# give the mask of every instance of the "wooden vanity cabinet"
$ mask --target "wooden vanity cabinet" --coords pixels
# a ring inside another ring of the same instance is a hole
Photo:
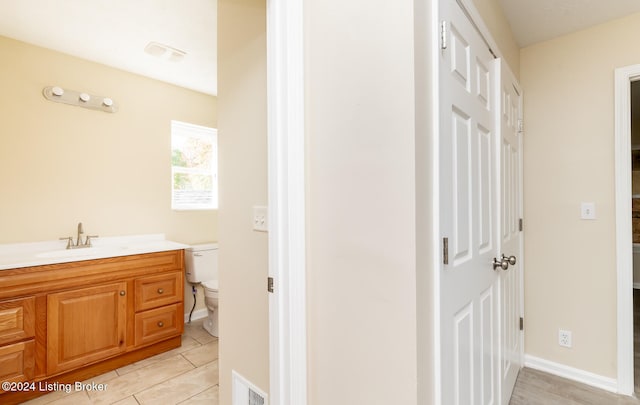
[[[184,250],[151,253],[5,270],[0,270],[0,381],[20,381],[74,383],[180,346],[184,323]],[[0,389],[0,404],[17,403],[47,393],[38,391],[18,392],[5,392]]]

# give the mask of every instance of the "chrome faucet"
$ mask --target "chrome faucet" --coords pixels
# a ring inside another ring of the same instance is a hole
[[[67,240],[67,244],[66,249],[86,248],[92,246],[91,239],[99,237],[96,235],[87,235],[83,244],[82,239],[82,234],[84,234],[83,226],[81,222],[77,225],[77,236],[76,243],[73,242],[73,237],[69,236],[70,237],[63,237],[59,240]]]
[[[80,246],[81,244],[81,235],[84,233],[82,224],[83,223],[79,222],[77,228],[77,238],[75,247],[76,246]]]

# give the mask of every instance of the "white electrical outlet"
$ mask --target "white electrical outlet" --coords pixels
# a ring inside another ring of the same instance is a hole
[[[268,231],[268,212],[266,206],[253,206],[253,230],[257,231],[266,232]]]
[[[561,330],[560,328],[558,335],[558,341],[559,345],[564,347],[571,348],[572,346],[572,335],[571,331]]]
[[[582,202],[581,205],[581,219],[594,220],[596,219],[595,203],[591,202]]]

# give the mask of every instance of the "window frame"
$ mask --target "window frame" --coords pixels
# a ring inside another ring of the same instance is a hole
[[[175,120],[171,120],[171,145],[170,149],[171,169],[171,209],[174,211],[189,211],[212,210],[217,210],[219,205],[218,196],[218,158],[217,129]],[[191,137],[203,139],[211,142],[212,148],[210,169],[206,169],[190,168],[182,166],[174,166],[173,161],[174,143],[176,137]],[[196,174],[212,177],[211,204],[205,204],[193,202],[182,202],[180,203],[176,200],[175,173]]]

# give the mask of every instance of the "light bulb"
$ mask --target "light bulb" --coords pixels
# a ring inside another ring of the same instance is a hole
[[[57,86],[56,86],[52,88],[52,94],[56,96],[62,96],[64,94],[64,90],[61,88]]]

